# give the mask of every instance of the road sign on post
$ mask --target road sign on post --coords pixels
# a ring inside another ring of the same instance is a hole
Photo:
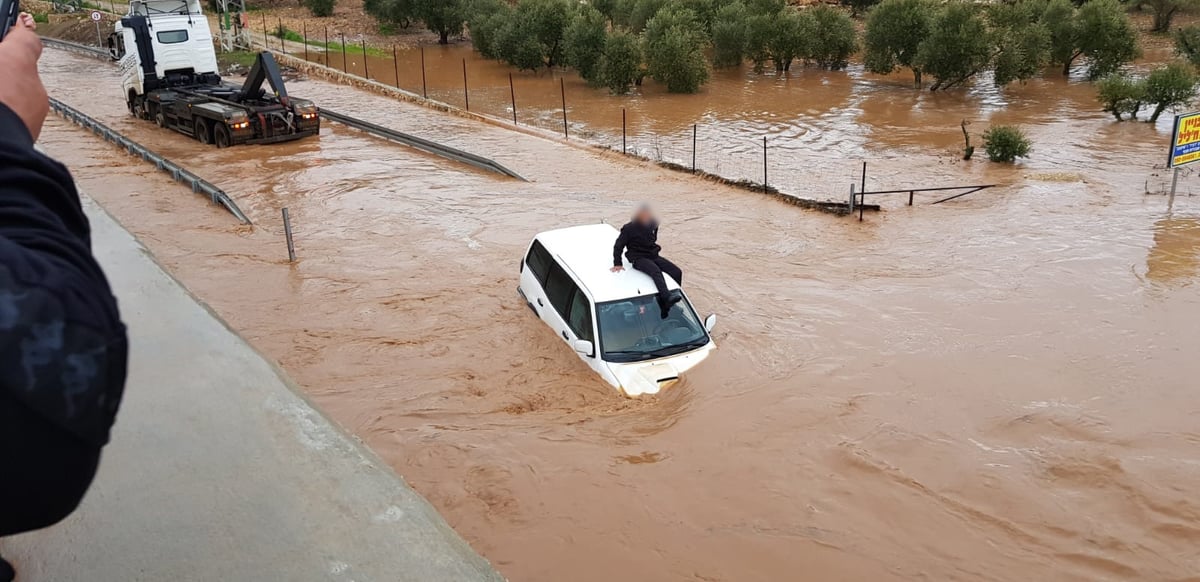
[[[91,20],[93,21],[95,26],[97,37],[97,46],[103,47],[104,45],[100,29],[100,22],[102,18],[101,12],[97,11],[92,11],[90,15]]]
[[[1200,112],[1194,112],[1175,116],[1168,162],[1168,167],[1172,168],[1173,173],[1170,197],[1174,199],[1178,178],[1179,168],[1193,163],[1200,162]]]

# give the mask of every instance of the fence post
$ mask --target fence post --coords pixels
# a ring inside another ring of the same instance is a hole
[[[767,138],[765,135],[763,138],[763,160],[764,164],[763,169],[763,191],[765,194],[768,190],[767,158]]]
[[[309,59],[308,47],[307,32],[307,20],[303,21],[302,22],[303,35],[304,49],[304,57],[307,62]]]
[[[339,32],[340,45],[343,58],[343,72],[346,73],[348,72],[346,51],[346,46],[345,42],[344,33]]]
[[[289,258],[289,262],[295,262],[296,260],[289,211],[285,206],[282,210],[282,216],[284,224],[286,240]]]
[[[909,194],[908,205],[911,206],[913,205],[914,191],[910,191]]]
[[[865,160],[862,164],[861,186],[858,192],[862,193],[866,191],[867,169],[867,163]]]
[[[326,24],[324,27],[324,47],[325,49],[323,53],[324,58],[323,63],[326,67],[330,66],[328,52],[329,54],[329,46],[328,27]]]
[[[865,190],[859,193],[858,209],[859,207],[859,221],[862,222],[865,208]]]
[[[852,214],[855,208],[856,194],[856,185],[852,183],[850,186],[850,196],[848,205],[850,214]]]
[[[697,137],[697,132],[698,124],[693,124],[693,144],[692,167],[692,173],[695,174],[697,169],[696,165]]]
[[[423,97],[428,100],[427,87],[426,77],[425,62],[425,50],[422,45],[420,48],[420,53],[422,81],[422,87]]]
[[[364,62],[364,78],[369,80],[369,73],[367,59],[367,48],[365,42],[365,35],[361,40],[361,44],[363,53],[362,57]]]
[[[510,95],[512,103],[513,115],[513,120],[515,126],[518,122],[517,109],[515,99],[515,88],[513,80],[513,76],[510,71],[509,75],[510,87]]]
[[[567,115],[565,97],[565,78],[560,77],[560,88],[562,100],[563,127],[564,129],[564,138],[569,140]]]
[[[264,46],[268,51],[269,49],[268,32],[267,28],[267,24],[265,16],[265,11],[262,15],[262,24],[264,28]]]
[[[627,154],[627,117],[626,108],[622,108],[622,150],[623,154]]]
[[[393,44],[393,59],[394,63],[395,85],[398,90],[400,86],[399,84],[400,78],[399,74],[397,52],[396,46],[397,45]]]
[[[467,59],[463,58],[462,63],[463,76],[464,84],[464,95],[465,107],[466,111],[470,112],[469,103],[469,93],[467,77],[467,65],[466,60]]]
[[[280,46],[280,53],[287,53],[284,42],[285,41],[284,36],[282,22],[281,17],[277,19],[277,33],[279,34]]]

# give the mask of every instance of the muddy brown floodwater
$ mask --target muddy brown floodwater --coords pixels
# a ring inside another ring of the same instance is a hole
[[[375,450],[441,511],[455,528],[514,581],[1043,580],[1196,580],[1200,567],[1200,429],[1200,357],[1200,198],[1149,195],[1166,136],[1148,124],[1115,124],[1095,113],[1088,88],[1061,81],[1034,81],[993,104],[990,90],[930,97],[876,85],[892,81],[805,73],[796,108],[763,125],[812,123],[783,160],[795,190],[818,195],[845,187],[850,167],[868,155],[880,186],[985,181],[1005,186],[938,206],[883,200],[887,211],[858,221],[800,210],[756,194],[722,187],[607,154],[513,132],[322,82],[296,81],[289,89],[324,106],[492,156],[533,182],[502,180],[329,124],[319,138],[276,146],[211,149],[126,117],[111,67],[49,49],[42,63],[50,93],[187,165],[228,190],[257,225],[250,229],[88,134],[52,119],[43,135],[44,146],[72,166],[83,188],[131,229],[186,286],[293,377],[325,412]],[[687,273],[689,293],[700,311],[719,313],[716,354],[658,399],[626,400],[595,378],[521,303],[515,291],[522,247],[539,230],[600,220],[619,222],[643,198],[658,206],[665,219],[661,242]],[[1013,168],[954,161],[956,122],[966,114],[1023,123],[1035,142],[1035,158]],[[277,212],[291,207],[301,261],[288,266]],[[692,100],[656,96],[642,106],[669,109]]]

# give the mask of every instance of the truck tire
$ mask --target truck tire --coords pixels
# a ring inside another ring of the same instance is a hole
[[[132,105],[132,112],[135,117],[142,120],[150,119],[146,111],[146,104],[144,96],[138,96],[134,98]]]
[[[211,138],[207,122],[203,119],[196,119],[194,122],[194,130],[196,139],[202,144],[207,145],[211,143]]]
[[[156,124],[161,128],[166,128],[167,125],[164,112],[162,110],[161,106],[152,103],[150,107],[152,117]]]
[[[232,145],[232,138],[228,127],[223,124],[219,123],[214,125],[213,130],[213,140],[217,148],[225,148]]]

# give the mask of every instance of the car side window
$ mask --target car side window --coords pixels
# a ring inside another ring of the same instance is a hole
[[[577,287],[564,270],[556,263],[551,263],[544,287],[548,300],[564,320],[568,318],[571,296]]]
[[[553,262],[548,252],[541,243],[535,240],[532,245],[526,259],[526,263],[539,282],[545,285],[550,266]]]
[[[570,313],[567,319],[568,325],[575,334],[578,339],[589,341],[593,341],[593,331],[592,324],[591,305],[584,292],[576,288],[571,301]]]

